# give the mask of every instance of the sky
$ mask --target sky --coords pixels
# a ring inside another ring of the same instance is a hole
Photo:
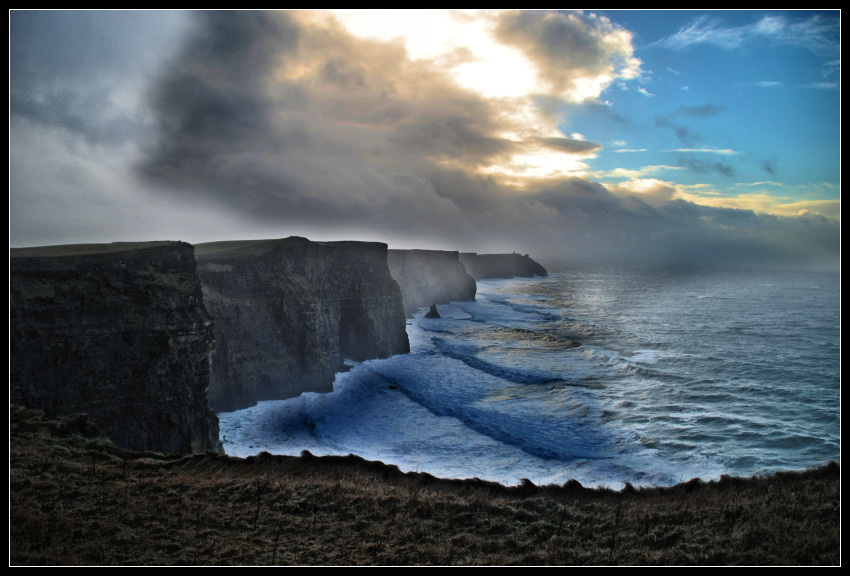
[[[838,265],[840,258],[840,11],[691,11],[397,10],[331,11],[9,11],[10,31],[10,247],[143,240],[209,241],[303,236],[313,240],[378,240],[394,248],[527,253],[538,259],[754,262],[782,261]]]

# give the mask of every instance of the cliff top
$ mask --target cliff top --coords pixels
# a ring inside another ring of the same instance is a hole
[[[167,246],[182,245],[187,244],[179,241],[150,241],[146,242],[122,242],[95,244],[75,244],[42,246],[19,248],[10,248],[10,258],[41,258],[68,257],[136,251],[158,248]]]
[[[307,240],[299,237],[289,237],[291,238],[279,239],[241,240],[231,241],[221,241],[195,244],[195,254],[197,258],[221,256],[250,255],[261,255],[269,252],[282,243]]]
[[[287,238],[273,239],[243,240],[208,242],[195,245],[195,255],[199,260],[204,259],[259,256],[270,253],[275,249],[282,246],[295,246],[299,244],[335,247],[348,245],[377,246],[387,248],[385,243],[347,240],[341,241],[312,241],[302,237],[292,236]]]
[[[429,255],[459,255],[458,251],[447,250],[425,249],[389,249],[388,252],[397,254],[410,253],[415,253]]]
[[[526,254],[522,255],[515,252],[510,254],[490,254],[460,253],[459,258],[472,276],[477,280],[488,278],[531,277],[535,275],[545,277],[548,273],[544,267]]]

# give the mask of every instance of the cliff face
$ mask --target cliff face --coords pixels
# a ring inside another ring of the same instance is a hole
[[[228,411],[253,406],[258,400],[290,398],[307,391],[331,391],[335,373],[342,369],[344,358],[359,361],[409,352],[401,294],[397,283],[389,275],[386,244],[361,242],[315,242],[293,237],[281,240],[220,242],[196,245],[196,254],[206,307],[215,319],[216,348],[212,360],[210,403],[215,411]]]
[[[213,348],[213,322],[204,307],[192,246],[181,242],[154,242],[10,249],[10,402],[58,416],[82,411],[118,445],[129,449],[181,453],[221,450],[218,435],[218,420],[207,402],[210,354]]]
[[[548,273],[545,268],[527,255],[511,254],[487,254],[461,253],[459,257],[465,268],[476,280],[490,278],[532,277],[537,276],[546,277]]]
[[[432,304],[444,304],[454,301],[474,301],[476,292],[475,279],[469,275],[460,260],[458,252],[429,250],[388,250],[388,262],[391,275],[399,284],[404,304],[404,313],[408,316],[416,312],[419,308],[428,307]]]

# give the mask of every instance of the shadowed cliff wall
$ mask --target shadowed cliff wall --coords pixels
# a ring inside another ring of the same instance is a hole
[[[398,285],[389,274],[386,244],[363,242],[313,242],[303,238],[292,237],[277,240],[218,242],[196,245],[196,251],[205,304],[215,320],[216,349],[213,355],[209,401],[216,412],[236,410],[254,405],[258,400],[290,398],[307,391],[331,392],[335,373],[344,369],[344,359],[359,361],[409,352],[401,294]]]
[[[474,301],[476,292],[475,279],[469,275],[460,260],[458,252],[429,250],[388,250],[388,262],[391,275],[398,283],[401,291],[406,317],[414,314],[419,308],[428,307],[432,304],[444,304],[454,301]]]
[[[56,415],[83,412],[118,445],[133,450],[187,453],[221,449],[218,437],[218,419],[210,409],[207,398],[210,353],[213,347],[213,322],[204,307],[192,246],[181,242],[147,242],[10,249],[10,402]]]
[[[533,277],[537,276],[546,277],[548,273],[545,268],[527,255],[511,254],[488,254],[462,253],[458,257],[468,272],[477,280],[491,278]]]

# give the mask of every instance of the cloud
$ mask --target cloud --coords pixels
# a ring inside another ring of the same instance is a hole
[[[550,85],[553,92],[567,96],[571,100],[580,101],[586,98],[594,98],[616,78],[632,79],[641,76],[640,61],[633,56],[630,33],[610,22],[607,18],[576,12],[523,11],[507,11],[500,15],[495,35],[499,40],[522,49],[532,60],[542,78]]]
[[[746,36],[746,29],[736,28],[723,28],[719,20],[701,16],[686,26],[670,36],[655,43],[663,47],[681,50],[699,44],[709,44],[717,47],[730,49],[736,48],[742,44]]]
[[[756,212],[752,210],[699,204],[685,200],[681,189],[662,181],[650,179],[601,188],[596,185],[574,181],[554,188],[545,189],[534,195],[534,200],[549,208],[550,212],[538,215],[538,229],[551,242],[559,242],[572,258],[593,257],[624,258],[633,262],[648,261],[711,263],[777,262],[789,257],[807,260],[814,263],[817,258],[828,256],[834,263],[839,253],[838,223],[815,214],[800,214],[799,206],[794,218]],[[553,258],[557,256],[543,249],[539,252]],[[547,232],[560,227],[558,234],[549,236]]]
[[[671,151],[676,152],[689,152],[704,153],[722,155],[730,156],[739,154],[738,152],[732,149],[699,148],[680,148],[671,150]]]
[[[670,36],[659,41],[657,45],[677,50],[681,50],[702,44],[710,45],[718,48],[732,50],[757,42],[768,42],[775,45],[796,46],[821,55],[837,54],[840,49],[840,14],[837,10],[803,18],[799,17],[789,18],[778,15],[764,15],[754,24],[732,27],[724,26],[720,19],[701,16]]]
[[[150,134],[150,128],[138,113],[120,109],[113,105],[108,94],[103,92],[86,92],[65,88],[56,88],[35,98],[24,94],[17,90],[10,91],[9,107],[10,111],[10,122],[17,123],[21,121],[56,128],[73,135],[80,136],[91,144],[118,145],[141,139]]]
[[[605,186],[609,191],[621,197],[636,196],[647,203],[656,205],[673,200],[679,196],[677,188],[675,185],[653,178],[644,178],[636,177],[620,184]]]
[[[572,138],[567,138],[552,137],[548,138],[539,138],[534,141],[555,150],[559,150],[575,154],[587,154],[595,152],[603,147],[599,144],[582,139]]]
[[[710,104],[694,106],[680,106],[675,113],[690,117],[701,118],[707,118],[716,116],[726,111],[726,106],[708,103]]]
[[[746,83],[740,82],[736,83],[736,86],[753,86],[763,88],[775,88],[783,86],[783,82],[775,81],[761,81],[757,82]]]
[[[57,241],[104,241],[172,238],[193,242],[299,234],[316,239],[382,240],[394,247],[527,252],[544,259],[564,256],[634,257],[706,255],[735,245],[738,254],[755,238],[762,254],[794,219],[782,220],[726,207],[697,205],[671,184],[646,176],[681,167],[659,166],[601,176],[629,180],[606,186],[590,180],[589,162],[603,149],[600,143],[560,132],[561,114],[602,114],[624,126],[628,121],[598,99],[603,88],[638,76],[628,34],[605,19],[582,13],[430,11],[380,11],[381,18],[358,12],[182,12],[178,18],[154,13],[170,25],[135,28],[123,24],[87,37],[84,24],[71,43],[97,38],[90,57],[62,68],[51,59],[61,49],[32,39],[53,30],[52,14],[43,16],[45,29],[12,19],[10,62],[10,239],[19,245]],[[834,255],[839,237],[833,226],[816,219],[813,205],[806,205],[807,240],[792,248],[783,243],[780,252],[796,254],[804,248]],[[712,117],[724,110],[708,104],[679,109],[664,120]],[[493,83],[499,66],[519,66],[515,83]],[[687,165],[692,170],[732,172],[732,167],[713,161]],[[130,37],[143,36],[144,56],[130,48]],[[82,20],[104,17],[94,11]]]
[[[702,140],[702,136],[694,132],[691,128],[680,123],[677,119],[681,118],[690,119],[690,118],[701,119],[711,118],[726,112],[726,106],[709,103],[708,104],[692,106],[681,106],[672,112],[667,114],[655,116],[654,126],[669,129],[682,141],[689,144],[694,144]]]
[[[698,142],[703,138],[698,134],[694,133],[690,128],[674,122],[667,116],[660,115],[655,118],[654,123],[655,127],[669,129],[682,141],[689,144],[693,144]]]
[[[464,228],[459,219],[473,220],[481,204],[479,191],[461,194],[439,183],[450,180],[472,190],[494,187],[470,182],[502,182],[502,186],[519,186],[585,169],[581,161],[602,148],[599,144],[561,135],[550,118],[533,108],[533,99],[493,99],[460,84],[445,69],[445,61],[413,59],[403,44],[353,36],[331,15],[252,12],[249,16],[201,12],[194,38],[157,83],[152,104],[160,123],[160,137],[140,165],[141,173],[161,185],[179,187],[265,219],[285,223],[290,219],[308,220],[325,229],[360,220],[390,222],[385,231],[399,234],[431,227]],[[589,48],[585,62],[596,61],[596,49]],[[421,214],[432,214],[427,223],[418,221]]]
[[[775,162],[770,160],[766,160],[761,163],[761,167],[763,171],[770,175],[776,175],[777,171],[775,164]]]
[[[823,90],[832,90],[840,88],[840,84],[835,82],[813,82],[805,85],[804,84],[804,88]]]
[[[680,197],[711,208],[727,208],[771,215],[789,217],[808,214],[835,221],[840,221],[840,199],[794,200],[764,191],[758,191],[730,196],[717,196],[709,197],[702,195],[697,196],[686,192],[680,192]],[[763,186],[767,185],[776,186],[776,183],[753,183],[749,186]]]
[[[118,12],[102,11],[38,11],[10,10],[9,103],[10,123],[24,122],[57,128],[74,137],[81,136],[91,143],[113,145],[144,137],[147,133],[146,117],[141,109],[144,80],[158,68],[163,48],[175,47],[184,23],[181,13],[163,12],[138,12],[130,22]]]
[[[701,174],[718,174],[725,177],[734,177],[736,173],[735,169],[729,163],[718,161],[711,161],[704,158],[696,157],[689,155],[680,155],[678,164],[694,173]]]
[[[635,169],[618,168],[602,173],[594,173],[594,176],[600,178],[627,178],[631,179],[638,178],[643,178],[651,174],[655,174],[660,172],[672,170],[683,170],[684,168],[679,166],[657,165],[650,165]]]

